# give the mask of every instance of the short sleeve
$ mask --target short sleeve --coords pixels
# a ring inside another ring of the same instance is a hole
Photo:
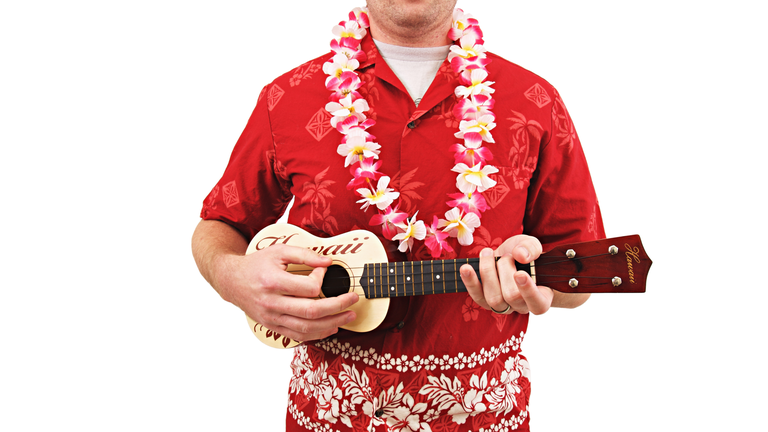
[[[599,205],[585,156],[573,123],[559,94],[554,90],[555,98],[551,112],[551,120],[549,133],[543,136],[539,152],[538,164],[529,188],[524,223],[524,232],[540,239],[545,251],[558,244],[586,241],[605,238],[605,234]]]
[[[218,220],[226,223],[235,228],[248,240],[264,227],[273,223],[283,214],[292,196],[289,185],[277,156],[273,138],[266,95],[269,85],[262,90],[256,106],[244,130],[235,146],[224,174],[205,199],[201,213],[201,217],[206,220]]]

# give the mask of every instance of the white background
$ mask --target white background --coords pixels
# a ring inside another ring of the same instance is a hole
[[[189,245],[203,199],[218,179],[263,86],[278,75],[327,50],[331,29],[358,1],[286,2],[229,1],[27,1],[0,5],[0,144],[2,273],[0,299],[0,431],[279,430],[283,429],[291,353],[263,347],[248,331],[242,312],[219,298],[196,271]],[[533,317],[524,349],[533,370],[532,425],[535,431],[767,430],[762,412],[766,404],[765,283],[766,125],[766,30],[757,1],[708,2],[704,1],[461,1],[459,5],[479,19],[491,50],[545,77],[559,89],[575,122],[591,166],[609,236],[639,233],[653,262],[646,295],[597,295],[582,308]]]

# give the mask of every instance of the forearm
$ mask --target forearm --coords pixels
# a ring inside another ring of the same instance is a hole
[[[227,301],[231,301],[230,297],[224,289],[223,279],[227,272],[227,258],[244,255],[248,245],[246,241],[238,231],[225,223],[213,220],[201,220],[196,228],[192,238],[192,252],[196,263],[201,274],[216,291]]]
[[[554,295],[551,307],[566,308],[575,308],[580,306],[586,302],[589,298],[591,294],[573,293],[562,293],[554,290]]]

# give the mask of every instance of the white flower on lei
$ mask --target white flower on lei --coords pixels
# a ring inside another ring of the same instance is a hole
[[[487,114],[478,117],[478,118],[470,120],[463,120],[460,122],[459,131],[454,135],[458,138],[464,138],[465,135],[471,133],[475,133],[479,134],[483,141],[491,143],[495,142],[490,132],[497,125],[494,123],[495,117],[491,114]]]
[[[456,237],[461,245],[470,245],[473,241],[473,233],[475,229],[480,226],[480,218],[474,213],[468,213],[464,214],[457,208],[453,208],[445,213],[446,220],[440,220],[438,226],[453,237]]]
[[[494,85],[494,81],[485,81],[488,75],[488,73],[483,69],[475,68],[477,69],[467,69],[460,74],[460,82],[464,85],[456,87],[455,91],[455,95],[459,97],[467,97],[480,94],[488,96],[496,91],[489,86]]]
[[[470,168],[464,163],[455,164],[451,171],[459,173],[456,180],[458,189],[465,194],[470,194],[476,191],[481,193],[490,188],[496,185],[496,181],[491,179],[488,175],[500,172],[497,168],[491,165],[486,165],[481,168],[482,163],[479,163]]]
[[[352,95],[350,94],[336,102],[330,102],[326,104],[325,109],[332,114],[331,125],[336,129],[338,122],[342,121],[351,116],[355,116],[360,122],[364,122],[367,118],[362,113],[369,110],[369,105],[365,99],[352,100]]]
[[[414,239],[418,240],[422,240],[426,237],[427,231],[424,222],[419,220],[415,222],[418,210],[411,219],[406,219],[405,223],[398,225],[403,231],[394,236],[391,240],[399,240],[400,242],[398,249],[399,251],[404,253],[413,248]]]
[[[328,61],[323,64],[323,70],[325,74],[329,76],[326,80],[326,86],[332,77],[339,78],[342,76],[343,72],[356,70],[359,66],[359,61],[353,58],[348,58],[346,54],[341,53],[335,55]]]
[[[477,34],[470,33],[461,37],[457,45],[451,45],[450,48],[451,53],[448,57],[449,62],[453,57],[458,56],[467,59],[474,57],[484,58],[487,51],[483,45],[478,42],[480,38]]]
[[[332,28],[332,32],[336,39],[339,40],[346,38],[352,38],[358,40],[362,40],[367,33],[364,27],[363,29],[358,22],[354,20],[349,20],[340,25],[336,25]],[[362,12],[362,10],[356,7],[358,13]]]
[[[367,132],[359,128],[351,130],[347,136],[345,141],[337,147],[337,153],[342,156],[345,156],[345,167],[349,166],[357,162],[370,157],[378,160],[380,145],[366,139]]]
[[[394,189],[388,188],[390,177],[384,176],[379,179],[376,190],[374,192],[372,189],[364,188],[357,189],[357,192],[364,198],[356,202],[363,203],[361,209],[365,210],[370,206],[375,206],[381,210],[383,210],[389,206],[393,201],[399,197],[399,192],[394,192]]]

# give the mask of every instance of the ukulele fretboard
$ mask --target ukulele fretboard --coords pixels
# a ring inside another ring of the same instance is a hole
[[[423,261],[413,261],[365,264],[360,283],[364,290],[366,298],[379,298],[466,292],[466,288],[459,274],[460,267],[465,264],[471,265],[479,276],[479,258],[466,258],[462,259]],[[518,269],[530,272],[530,266],[516,263]]]

